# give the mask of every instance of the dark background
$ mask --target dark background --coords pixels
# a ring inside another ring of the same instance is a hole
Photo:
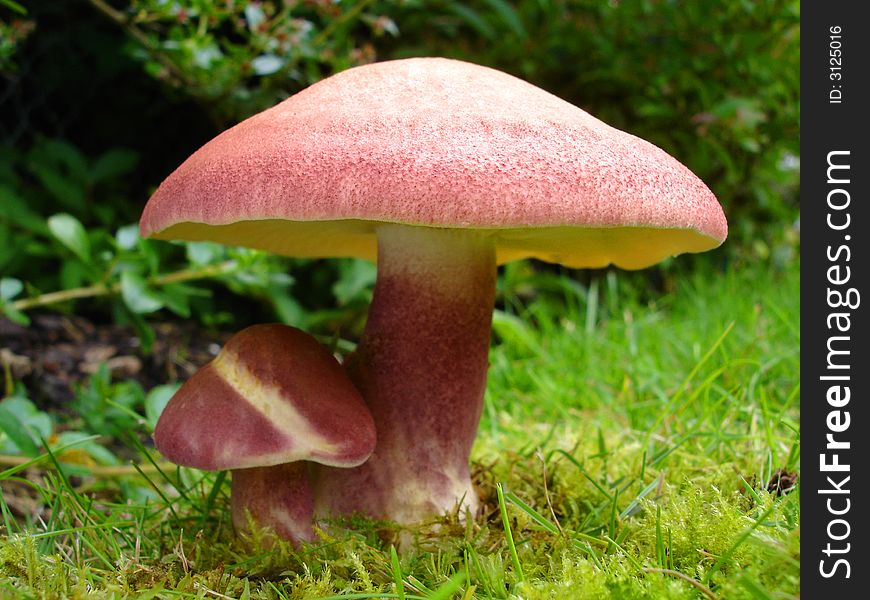
[[[419,55],[442,55],[493,66],[528,80],[585,109],[606,122],[654,142],[686,164],[710,186],[724,206],[730,225],[729,241],[720,251],[699,259],[726,268],[746,261],[771,260],[783,269],[794,263],[799,245],[799,3],[789,1],[709,3],[563,1],[547,0],[455,2],[429,1],[334,3],[323,1],[253,3],[200,3],[204,8],[179,12],[176,3],[30,0],[24,16],[0,5],[5,41],[0,48],[0,273],[26,281],[32,293],[88,285],[105,276],[105,260],[88,269],[75,264],[39,222],[57,213],[72,213],[87,231],[94,252],[122,226],[135,223],[151,191],[181,161],[219,131],[338,70],[364,62]],[[304,310],[340,304],[332,289],[346,267],[318,266],[315,273],[303,260],[279,265],[306,285],[262,291],[261,300],[283,319],[291,301]],[[197,312],[244,315],[254,310],[245,294],[212,298],[214,305]],[[111,299],[80,300],[74,308],[95,318],[112,310]],[[190,261],[179,252],[158,251],[160,272],[186,267]],[[647,274],[658,287],[667,283],[667,266]],[[25,253],[20,252],[20,235],[33,238]]]
[[[802,544],[802,587],[808,597],[837,596],[848,598],[861,596],[866,585],[863,569],[868,555],[867,548],[866,506],[868,501],[866,480],[867,448],[865,444],[868,412],[863,398],[867,398],[866,366],[868,331],[865,306],[853,311],[850,349],[852,402],[845,409],[851,414],[851,428],[835,438],[852,442],[851,450],[840,454],[840,463],[852,464],[851,480],[846,485],[851,491],[851,511],[842,517],[829,515],[825,504],[829,496],[816,493],[830,487],[825,479],[829,474],[836,483],[841,480],[838,473],[823,474],[818,471],[819,455],[825,452],[827,428],[825,422],[829,409],[825,395],[830,383],[818,381],[826,373],[827,337],[838,333],[828,330],[825,319],[828,314],[842,310],[828,308],[826,298],[828,261],[825,253],[829,244],[835,248],[843,242],[844,232],[832,232],[826,225],[828,191],[834,187],[826,184],[827,154],[833,150],[851,150],[851,204],[852,286],[859,288],[866,302],[868,243],[861,230],[868,218],[867,204],[863,200],[868,194],[866,171],[868,145],[862,131],[865,127],[862,114],[870,100],[864,78],[870,49],[857,7],[854,3],[838,2],[808,6],[805,20],[810,36],[802,56],[801,71],[804,87],[805,109],[801,120],[803,156],[806,160],[802,190],[804,276],[802,280],[802,343],[808,349],[802,362],[803,399],[801,408],[807,468],[802,473],[802,506],[804,517]],[[844,103],[836,105],[827,103],[832,83],[829,79],[829,28],[832,24],[843,26],[843,79]],[[834,518],[845,518],[851,525],[851,536],[842,542],[830,541],[833,549],[851,543],[851,553],[827,558],[821,553],[828,543],[827,524]],[[838,569],[835,577],[826,579],[819,574],[819,561],[825,558],[828,571],[839,556],[851,563],[851,579],[845,580],[843,568]],[[839,496],[834,506],[841,506],[844,497]]]

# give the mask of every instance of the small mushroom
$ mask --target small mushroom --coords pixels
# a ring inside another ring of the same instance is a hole
[[[332,355],[311,336],[295,328],[278,324],[264,324],[246,328],[229,339],[216,358],[196,372],[178,391],[164,409],[153,434],[158,451],[177,464],[207,470],[232,470],[233,521],[237,528],[246,529],[248,513],[259,525],[269,527],[283,537],[295,541],[313,539],[314,494],[309,474],[309,462],[337,468],[355,467],[365,461],[375,447],[376,437],[373,419],[361,396]]]
[[[377,447],[367,461],[355,469],[316,468],[315,513],[328,515],[358,512],[410,524],[455,509],[474,510],[478,502],[469,476],[469,457],[482,409],[497,265],[528,256],[577,268],[613,265],[637,270],[679,253],[705,251],[720,245],[727,235],[727,222],[714,194],[688,169],[656,146],[611,127],[573,105],[510,75],[465,62],[435,58],[417,58],[360,66],[332,76],[220,134],[187,159],[152,195],[141,218],[142,235],[162,239],[210,240],[302,257],[356,256],[378,261],[378,277],[363,338],[345,368],[364,398],[378,429]]]

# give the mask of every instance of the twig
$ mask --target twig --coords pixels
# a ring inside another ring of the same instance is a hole
[[[697,580],[681,572],[669,569],[653,568],[644,568],[643,571],[649,573],[657,573],[681,579],[689,583],[699,590],[703,594],[712,600],[718,600],[718,597],[706,586]]]
[[[361,0],[355,4],[346,12],[331,21],[315,38],[312,45],[317,47],[325,43],[334,32],[342,25],[355,18],[373,2],[373,0]]]
[[[101,284],[47,293],[31,298],[22,299],[11,302],[10,306],[15,310],[22,311],[76,299],[95,297],[118,294],[121,290],[121,283],[116,283],[109,285]],[[235,259],[197,269],[188,269],[148,278],[147,284],[153,286],[161,286],[217,276],[229,272],[238,267],[238,263]]]
[[[543,484],[546,501],[552,518],[560,533],[564,533],[560,523],[555,513],[548,488],[547,479],[548,481],[548,474],[546,460],[541,449],[539,447],[535,454],[537,458],[541,461],[542,467]]]
[[[209,588],[204,584],[200,582],[195,582],[193,587],[203,590],[204,593],[213,595],[218,598],[229,600],[233,600],[233,598],[216,591]]]
[[[62,463],[68,466],[75,467],[80,467],[88,470],[91,474],[101,477],[119,477],[129,475],[138,475],[140,471],[151,473],[158,473],[160,465],[171,469],[173,465],[166,463],[159,465],[139,465],[138,470],[135,465],[115,466],[89,465]],[[33,461],[34,457],[30,457],[11,455],[0,455],[0,466],[8,466],[12,467],[22,465]],[[42,464],[34,464],[33,467],[44,470],[54,469],[54,464],[42,461]]]

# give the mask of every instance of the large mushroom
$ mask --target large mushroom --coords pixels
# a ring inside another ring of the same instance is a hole
[[[409,524],[457,508],[474,509],[478,502],[469,477],[469,456],[482,408],[497,265],[527,256],[575,267],[643,268],[675,254],[713,249],[725,239],[728,226],[715,196],[690,170],[654,145],[609,126],[576,107],[528,83],[498,71],[464,62],[437,58],[419,58],[372,64],[338,73],[222,133],[197,151],[163,182],[148,203],[141,220],[142,234],[161,239],[209,240],[258,248],[289,256],[314,257],[356,256],[378,261],[378,277],[363,338],[344,366],[365,400],[377,429],[377,447],[365,463],[350,470],[319,466],[313,480],[315,513],[325,515],[357,512]]]

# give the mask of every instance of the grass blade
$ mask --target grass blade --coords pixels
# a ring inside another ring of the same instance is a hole
[[[505,536],[516,577],[518,583],[524,581],[524,573],[518,556],[511,529],[505,501],[505,497],[503,489],[503,484],[497,483],[496,487],[500,512],[502,521],[504,528]]]
[[[396,586],[397,597],[401,600],[405,600],[405,593],[402,573],[397,553],[394,545],[390,545],[390,555],[391,565],[394,582]]]

